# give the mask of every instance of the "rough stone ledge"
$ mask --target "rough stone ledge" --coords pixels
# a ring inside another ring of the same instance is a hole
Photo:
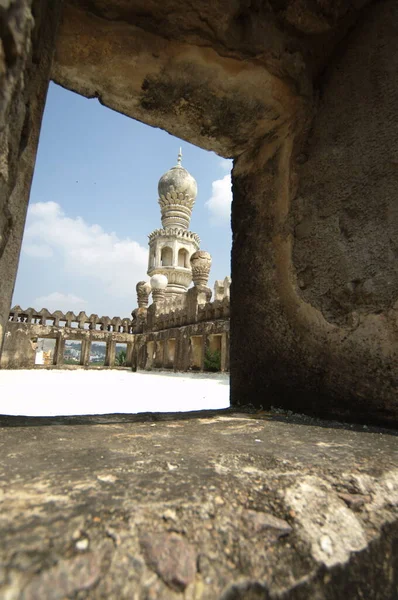
[[[114,415],[44,418],[0,417],[0,598],[17,599],[95,598],[264,600],[269,599],[392,599],[398,597],[398,431],[339,424],[277,413],[238,412],[231,409],[184,414]]]

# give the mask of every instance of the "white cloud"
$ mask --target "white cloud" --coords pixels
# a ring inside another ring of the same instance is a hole
[[[57,310],[66,311],[75,309],[83,310],[87,302],[83,299],[71,293],[66,294],[58,292],[54,292],[45,296],[41,296],[35,299],[35,306],[38,310],[42,308],[47,308],[51,313]]]
[[[29,208],[24,238],[23,251],[27,255],[45,258],[51,256],[50,252],[56,253],[59,258],[59,270],[65,269],[65,271],[92,283],[100,284],[101,293],[120,298],[131,298],[132,303],[135,299],[135,284],[145,276],[147,265],[147,248],[142,247],[139,243],[128,238],[120,239],[115,233],[106,233],[99,225],[86,223],[81,217],[72,218],[67,216],[57,202],[40,202],[32,204]]]
[[[226,159],[222,158],[219,160],[219,164],[220,168],[224,170],[229,172],[232,170],[233,162],[231,159]]]
[[[23,248],[23,252],[27,255],[34,258],[48,258],[53,256],[53,251],[51,247],[45,244],[31,243],[26,243]]]
[[[230,223],[231,206],[232,198],[231,179],[231,175],[227,174],[223,178],[212,182],[212,195],[209,200],[207,200],[205,204],[210,212],[210,223],[213,225],[229,225]]]

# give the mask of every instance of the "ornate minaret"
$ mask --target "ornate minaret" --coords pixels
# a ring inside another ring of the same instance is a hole
[[[177,164],[161,177],[158,184],[159,202],[161,213],[162,229],[157,229],[149,235],[149,260],[147,273],[151,277],[158,274],[165,275],[168,281],[165,295],[174,295],[186,292],[192,281],[192,274],[190,262],[191,256],[199,249],[200,239],[198,235],[188,230],[193,206],[197,195],[197,183],[187,170],[181,166],[182,156],[180,147]]]

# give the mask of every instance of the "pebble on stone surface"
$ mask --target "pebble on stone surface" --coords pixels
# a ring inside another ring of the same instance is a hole
[[[22,600],[26,600],[51,598],[51,600],[62,600],[75,594],[80,591],[88,590],[98,582],[101,576],[101,565],[102,557],[101,553],[88,553],[83,555],[78,555],[73,558],[65,560],[61,560],[54,566],[48,570],[44,570],[34,576],[24,589],[22,595],[18,597]],[[51,596],[48,594],[51,589]]]
[[[292,528],[286,521],[274,516],[273,514],[248,509],[243,512],[243,518],[256,534],[265,532],[270,536],[276,539],[291,533]]]
[[[327,554],[327,555],[332,556],[333,554],[333,544],[331,538],[327,535],[323,535],[320,540],[320,544],[321,550]]]
[[[97,479],[103,482],[108,483],[114,483],[117,481],[117,477],[115,475],[106,473],[105,474],[101,474],[97,475]]]
[[[177,515],[175,510],[171,509],[166,509],[163,513],[162,515],[163,519],[167,521],[169,520],[173,521],[177,521]]]
[[[86,538],[82,538],[78,540],[75,545],[76,549],[80,551],[85,551],[88,549],[89,545],[89,540]]]
[[[339,497],[346,503],[348,507],[355,511],[359,510],[367,503],[371,502],[371,497],[358,494],[338,493]]]
[[[156,533],[152,534],[145,534],[141,539],[141,545],[144,556],[147,563],[169,587],[177,591],[184,591],[189,584],[194,581],[196,573],[196,553],[194,547],[182,537],[175,533]]]

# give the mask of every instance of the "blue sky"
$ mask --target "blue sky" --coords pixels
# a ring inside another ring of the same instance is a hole
[[[96,99],[89,100],[51,84],[49,90],[43,122],[13,303],[26,307],[81,311],[102,315],[126,317],[136,305],[135,284],[140,280],[147,279],[147,235],[161,226],[156,184],[163,173],[176,164],[179,145],[183,146],[183,164],[198,181],[198,196],[193,211],[190,229],[198,233],[202,241],[201,248],[210,252],[213,258],[210,285],[230,274],[231,231],[230,226],[230,176],[231,162],[180,140],[159,129],[152,128],[101,106]]]

